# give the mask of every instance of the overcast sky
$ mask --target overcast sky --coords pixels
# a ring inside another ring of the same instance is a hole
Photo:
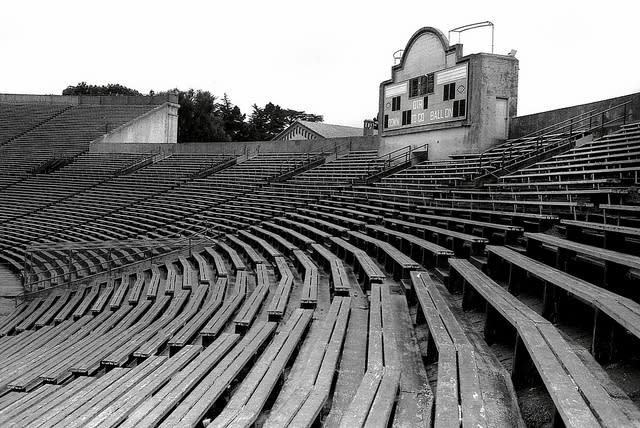
[[[60,94],[65,87],[83,81],[93,84],[119,83],[145,93],[177,87],[205,89],[221,97],[224,92],[247,114],[252,104],[264,105],[268,100],[286,107],[324,115],[327,123],[361,126],[363,119],[377,115],[378,83],[389,78],[393,51],[404,48],[410,36],[422,26],[434,26],[446,34],[451,28],[488,19],[495,24],[495,53],[506,54],[514,48],[520,61],[518,114],[526,114],[640,91],[639,17],[640,1],[504,1],[363,1],[206,1],[43,1],[18,0],[0,2],[0,93]],[[489,28],[462,33],[464,53],[491,52]]]

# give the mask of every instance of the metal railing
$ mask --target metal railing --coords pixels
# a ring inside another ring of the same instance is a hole
[[[408,163],[411,162],[412,157],[415,152],[428,152],[429,145],[426,143],[420,146],[414,147],[411,145],[400,148],[386,154],[380,156],[373,161],[369,166],[364,181],[369,181],[395,168]],[[363,180],[358,179],[353,181],[352,184]]]
[[[479,168],[484,171],[483,175],[476,179],[481,181],[489,177],[498,175],[500,171],[507,172],[521,167],[530,160],[542,158],[573,147],[577,139],[598,129],[603,130],[605,126],[620,122],[624,125],[627,121],[629,111],[628,106],[632,101],[628,101],[600,111],[592,110],[526,135],[510,142],[510,150],[502,152],[502,156],[491,158],[487,160],[482,158],[497,150],[496,148],[490,149],[482,153],[479,159]],[[533,144],[532,150],[522,153],[514,152],[513,145],[525,142]],[[622,112],[617,116],[615,112]],[[483,165],[483,161],[489,163]]]
[[[212,231],[208,230],[193,231],[190,236],[180,236],[178,240],[172,240],[168,238],[157,240],[108,241],[103,242],[87,243],[93,245],[83,248],[80,242],[76,246],[75,250],[105,248],[110,249],[106,266],[102,263],[85,268],[79,269],[73,264],[72,253],[69,254],[69,272],[61,274],[57,274],[46,279],[25,283],[25,288],[32,288],[30,290],[15,296],[16,306],[30,299],[57,289],[71,288],[80,283],[105,274],[110,277],[114,271],[119,271],[135,265],[142,265],[148,262],[150,267],[155,259],[165,257],[177,252],[188,250],[190,256],[192,249],[206,241],[211,242],[211,237],[207,236]],[[111,257],[111,251],[115,248],[127,248],[132,251],[127,256],[119,257]],[[170,250],[158,255],[153,254],[153,248],[162,247],[163,245]],[[77,274],[86,271],[90,273],[91,267],[98,268],[98,272],[78,278]],[[144,257],[129,263],[116,264],[121,261],[128,261],[128,257],[140,255]],[[25,264],[23,271],[23,277],[26,282],[32,274]],[[62,282],[44,288],[32,290],[42,284],[50,284],[58,279]],[[41,246],[34,246],[34,250],[41,249]],[[41,271],[40,273],[51,273],[51,271]],[[118,242],[118,246],[113,245]],[[147,245],[137,245],[143,243]]]

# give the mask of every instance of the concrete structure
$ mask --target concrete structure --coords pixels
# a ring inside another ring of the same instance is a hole
[[[177,144],[178,120],[178,113],[179,105],[174,103],[166,102],[131,121],[122,125],[108,133],[97,139],[93,142],[112,143],[170,144]]]
[[[39,95],[23,94],[0,94],[0,103],[13,104],[35,104],[72,106],[85,105],[114,106],[157,106],[131,121],[112,130],[95,140],[106,143],[152,143],[177,144],[178,116],[178,96],[174,94],[169,94],[149,96],[126,96],[122,95],[98,96]]]
[[[292,124],[272,139],[275,140],[303,140],[323,138],[335,138],[363,136],[363,129],[361,128],[339,125],[329,124],[321,122],[314,122],[297,120]]]
[[[450,45],[443,33],[433,27],[424,27],[417,31],[409,40],[398,64],[392,67],[391,79],[381,82],[379,96],[379,132],[383,139],[382,147],[385,152],[409,145],[429,144],[429,159],[440,159],[454,153],[480,152],[506,139],[508,134],[509,119],[517,114],[518,61],[515,57],[483,53],[462,56],[462,45]]]
[[[21,94],[0,94],[0,103],[17,104],[51,104],[74,105],[160,105],[166,103],[178,104],[178,96],[175,94],[170,94],[147,96],[130,96],[120,95],[100,96],[78,95],[43,95]]]
[[[295,153],[304,153],[325,151],[366,150],[380,150],[381,144],[378,136],[361,136],[357,137],[349,137],[321,139],[281,141],[229,142],[211,142],[170,144],[118,143],[99,139],[91,144],[89,151],[96,153],[200,153],[251,154],[262,152]]]
[[[582,114],[595,111],[603,111],[622,104],[629,101],[630,103],[627,107],[627,121],[634,121],[640,120],[640,92],[632,94],[593,102],[589,103],[521,116],[512,118],[510,122],[509,134],[510,138],[518,138],[560,122],[570,119]],[[612,113],[617,117],[623,114],[622,110],[618,109]],[[608,116],[605,121],[612,119]]]

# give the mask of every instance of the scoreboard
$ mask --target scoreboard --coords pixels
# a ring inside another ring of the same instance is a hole
[[[466,63],[424,75],[418,76],[403,82],[389,85],[384,88],[384,104],[383,127],[388,130],[408,128],[466,119],[467,115],[468,71],[468,64]]]

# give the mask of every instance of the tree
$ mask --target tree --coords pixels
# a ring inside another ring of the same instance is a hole
[[[246,115],[242,113],[239,107],[232,104],[226,93],[225,92],[222,101],[219,105],[219,110],[223,123],[224,130],[229,137],[231,141],[246,141],[248,136],[247,131],[247,125],[245,122]]]
[[[216,102],[216,97],[208,91],[190,89],[187,91],[180,91],[176,89],[178,96],[178,102],[180,106],[178,118],[178,142],[208,142],[231,141],[231,139],[224,129],[224,123],[219,111],[219,106]]]
[[[186,91],[176,89],[156,93],[160,95],[170,93],[177,94],[180,107],[178,117],[178,142],[217,142],[240,141],[265,141],[270,140],[297,120],[301,120],[319,122],[323,121],[323,116],[296,110],[283,108],[270,102],[261,108],[257,104],[253,104],[253,111],[248,119],[241,111],[239,107],[233,104],[225,92],[221,102],[217,102],[217,97],[208,91],[190,89]],[[81,82],[74,86],[69,86],[63,90],[62,95],[143,95],[138,91],[119,84],[97,85],[90,85],[85,82]],[[148,95],[156,95],[154,91],[150,90]]]
[[[119,95],[138,96],[143,95],[138,91],[119,84],[95,85],[89,85],[85,82],[80,82],[75,86],[69,86],[62,91],[62,95]]]
[[[248,139],[255,141],[266,141],[272,139],[286,128],[292,124],[297,120],[304,120],[318,122],[323,121],[323,116],[290,109],[284,109],[278,105],[269,102],[262,109],[256,104],[252,105],[253,111],[248,120]]]

